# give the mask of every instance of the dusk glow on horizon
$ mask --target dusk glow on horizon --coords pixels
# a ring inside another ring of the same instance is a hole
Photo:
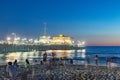
[[[1,0],[0,3],[0,40],[7,38],[5,37],[7,36],[13,32],[14,32],[19,35],[24,37],[34,38],[38,38],[44,34],[44,22],[46,22],[46,34],[51,36],[55,36],[60,34],[64,34],[65,35],[70,36],[77,40],[85,41],[85,44],[89,46],[120,46],[120,1],[118,0]]]

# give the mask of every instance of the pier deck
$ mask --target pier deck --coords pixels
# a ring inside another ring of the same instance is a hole
[[[1,44],[0,47],[0,53],[9,52],[13,52],[22,51],[20,52],[24,51],[22,52],[29,51],[33,51],[34,50],[38,51],[51,50],[73,50],[84,49],[84,47],[79,47],[71,45],[21,45],[7,44]]]

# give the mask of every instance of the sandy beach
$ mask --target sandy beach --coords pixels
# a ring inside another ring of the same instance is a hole
[[[55,66],[43,65],[37,64],[39,65],[35,65],[30,68],[31,69],[30,72],[27,72],[27,80],[120,80],[120,67],[116,67],[111,69],[105,66],[95,66],[91,65],[93,66],[88,65],[90,66],[80,65],[65,65],[67,66],[59,65]],[[0,71],[0,80],[8,80],[10,79],[7,79],[5,73],[4,75],[5,71],[5,67],[1,66]],[[20,71],[23,76],[25,74],[24,69],[22,66],[19,71]],[[21,80],[20,78],[22,77],[19,75],[17,80]]]

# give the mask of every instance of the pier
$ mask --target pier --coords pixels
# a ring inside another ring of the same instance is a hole
[[[0,44],[0,53],[13,52],[26,52],[35,50],[38,51],[51,50],[74,50],[83,49],[86,47],[80,47],[73,45],[40,45],[42,44],[34,45],[23,45],[9,44]]]

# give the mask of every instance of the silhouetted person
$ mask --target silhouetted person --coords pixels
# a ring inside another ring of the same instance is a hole
[[[13,64],[14,66],[18,67],[19,66],[16,59],[15,60]]]
[[[61,61],[63,61],[62,56],[59,60],[59,64],[63,66],[63,62]]]
[[[40,61],[40,64],[43,65],[43,61]]]
[[[12,62],[8,62],[7,67],[6,65],[6,70],[7,74],[9,77],[13,77],[12,64]]]
[[[12,62],[8,62],[6,69],[6,73],[7,71],[9,78],[10,76],[10,80],[16,80],[17,74],[18,74],[17,71],[16,67],[13,65],[12,66]]]
[[[55,58],[55,54],[56,55],[53,51],[52,53],[52,58]]]
[[[30,67],[30,64],[28,59],[26,59],[25,62],[25,67],[28,68]]]
[[[43,61],[46,62],[47,60],[47,54],[45,50],[45,53],[43,55]]]
[[[21,77],[22,75],[21,80],[27,80],[27,76],[30,71],[30,64],[28,59],[26,59],[24,64],[25,66],[24,70],[22,72]]]
[[[96,66],[97,64],[98,66],[98,62],[99,58],[97,54],[94,58]]]
[[[70,64],[73,64],[73,59],[70,59]]]

